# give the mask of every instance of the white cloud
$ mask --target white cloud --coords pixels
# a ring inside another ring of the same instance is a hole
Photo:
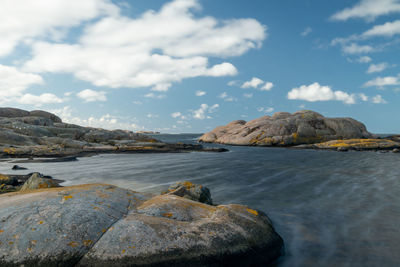
[[[358,58],[357,61],[359,63],[368,63],[372,61],[372,59],[368,56],[362,56]]]
[[[247,81],[242,84],[241,88],[259,88],[257,87],[264,83],[264,81],[256,77],[254,77],[249,81]]]
[[[240,81],[236,80],[232,81],[230,81],[226,84],[229,86],[240,86]]]
[[[164,92],[168,91],[169,89],[172,85],[171,83],[160,83],[162,84],[158,84],[154,86],[153,86],[151,90],[155,91]]]
[[[200,97],[201,96],[207,95],[206,94],[206,92],[204,91],[199,91],[201,90],[197,91],[196,91],[195,95]]]
[[[160,116],[157,114],[152,114],[150,113],[145,116],[148,118],[157,118]]]
[[[368,69],[367,72],[368,73],[372,73],[381,72],[387,68],[388,66],[388,64],[384,62],[383,63],[375,64],[371,64]]]
[[[135,101],[132,102],[133,104],[137,105],[141,105],[144,104],[140,101],[135,100]]]
[[[304,37],[308,35],[312,32],[312,28],[310,27],[306,27],[308,28],[305,28],[303,32],[302,31],[300,35]]]
[[[43,80],[41,76],[35,74],[23,72],[14,67],[9,66],[5,66],[0,64],[0,103],[17,102],[21,98],[23,94],[29,86],[34,85],[43,84]]]
[[[369,97],[362,93],[360,93],[359,96],[361,100],[365,102],[369,100]]]
[[[193,15],[193,10],[200,9],[200,4],[195,0],[176,0],[164,5],[160,11],[148,11],[134,19],[120,15],[108,16],[94,22],[83,30],[83,34],[75,44],[37,42],[33,43],[33,58],[24,64],[25,69],[37,72],[72,73],[79,79],[90,82],[97,86],[122,87],[152,87],[153,90],[166,91],[171,84],[187,78],[206,76],[216,77],[237,75],[237,70],[231,63],[223,62],[209,67],[208,56],[223,58],[241,55],[251,49],[259,48],[266,37],[266,27],[253,19],[242,19],[218,20],[210,16],[201,17]]]
[[[385,77],[378,77],[372,80],[366,82],[363,86],[366,87],[378,87],[383,88],[384,86],[399,85],[400,85],[400,79],[397,77],[392,76],[389,76]]]
[[[303,100],[311,102],[320,101],[327,101],[334,100],[341,101],[347,104],[355,104],[355,95],[351,95],[345,92],[341,91],[334,91],[328,86],[322,86],[317,82],[307,86],[303,85],[298,88],[294,88],[287,94],[287,98],[291,100]]]
[[[83,90],[78,93],[77,92],[77,96],[86,102],[95,102],[99,101],[102,102],[107,101],[106,92],[102,91],[97,91],[89,89],[84,89],[86,90]]]
[[[342,46],[342,51],[347,54],[356,54],[369,53],[374,51],[374,49],[372,46],[368,45],[359,45],[355,43],[350,43],[352,44],[347,44]]]
[[[384,100],[381,95],[377,95],[372,98],[372,102],[376,104],[385,104],[388,102]]]
[[[237,98],[233,97],[234,96],[229,96],[226,92],[222,92],[224,93],[221,93],[218,97],[224,100],[225,101],[230,102],[237,101]]]
[[[242,95],[246,98],[252,98],[253,97],[253,93],[245,93]]]
[[[59,39],[65,35],[67,28],[80,25],[83,21],[87,21],[105,14],[112,15],[118,14],[119,9],[108,0],[87,0],[83,1],[79,0],[37,0],[39,1],[23,0],[14,1],[12,0],[2,0],[0,12],[0,56],[4,56],[12,52],[15,47],[22,42],[28,43],[32,42],[32,38],[49,38],[55,40]]]
[[[259,112],[270,113],[274,111],[274,108],[272,107],[261,107],[257,108],[258,113]]]
[[[180,112],[175,112],[170,115],[174,118],[177,118],[182,116],[182,113]]]
[[[215,104],[212,106],[210,106],[206,104],[201,104],[199,109],[193,111],[193,118],[202,120],[208,118],[212,118],[207,114],[210,114],[216,111],[217,108],[218,110],[219,104]]]
[[[395,20],[397,21],[389,22],[388,22],[382,25],[377,25],[363,33],[362,36],[367,37],[380,36],[384,36],[391,37],[397,34],[400,34],[400,20]]]
[[[44,104],[49,104],[60,103],[64,102],[63,99],[58,98],[56,95],[49,93],[44,93],[40,95],[33,95],[28,93],[23,95],[19,98],[18,97],[17,102],[21,104],[32,105],[40,107]]]
[[[156,95],[158,94],[151,93],[147,93],[149,94],[144,95],[144,97],[149,98],[151,98],[162,99],[166,97],[166,95],[160,94]]]
[[[48,110],[51,112],[59,116],[63,121],[63,122],[75,124],[83,126],[108,129],[113,130],[111,129],[116,129],[131,130],[135,131],[139,130],[143,130],[144,128],[134,123],[120,122],[118,118],[109,114],[102,115],[101,117],[97,117],[91,116],[85,119],[74,115],[77,111],[68,106],[58,109]]]
[[[274,86],[275,85],[271,82],[267,82],[259,89],[262,91],[270,91]]]
[[[371,21],[378,17],[382,15],[387,15],[393,13],[400,13],[400,0],[362,0],[352,7],[346,8],[342,11],[338,12],[331,17],[334,20],[339,20],[343,21],[347,20],[351,18],[362,18]]]

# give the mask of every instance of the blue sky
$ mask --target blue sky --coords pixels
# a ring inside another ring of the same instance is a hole
[[[378,133],[400,133],[400,67],[400,0],[347,0],[337,1],[303,0],[299,1],[285,0],[276,1],[180,0],[169,1],[49,0],[0,0],[0,105],[27,109],[45,109],[56,113],[68,122],[96,127],[136,130],[150,130],[173,133],[188,132],[203,132],[236,119],[249,120],[280,111],[294,112],[303,109],[310,109],[331,117],[352,117],[365,123],[370,131]]]

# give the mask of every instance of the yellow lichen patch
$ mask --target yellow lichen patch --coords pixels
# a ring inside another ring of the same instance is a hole
[[[32,248],[30,247],[28,247],[27,250],[28,252],[32,252]]]
[[[137,247],[134,246],[128,246],[128,248],[133,249]]]
[[[73,198],[73,196],[71,195],[66,195],[68,196],[64,196],[63,199],[65,201],[66,201]]]
[[[72,241],[67,244],[67,245],[74,248],[78,246],[80,244],[78,242]]]
[[[84,246],[89,246],[94,243],[93,242],[92,240],[84,240],[83,243]]]
[[[126,251],[124,248],[122,251],[122,253],[123,255]]]
[[[95,206],[95,207],[92,208],[95,210],[100,210],[100,208]]]
[[[246,211],[256,216],[258,215],[258,212],[255,210],[247,208],[246,210],[248,210]]]
[[[102,229],[102,233],[105,233],[107,230],[108,229]]]
[[[15,243],[13,241],[9,241],[9,245],[13,245]]]
[[[184,181],[186,182],[183,182],[183,186],[187,189],[189,189],[195,186],[194,184],[188,181]]]
[[[162,216],[165,217],[170,218],[174,215],[171,213],[163,213]]]
[[[36,231],[36,228],[31,228],[32,231]]]
[[[40,224],[40,225],[44,223],[44,221],[39,221],[38,224]]]
[[[16,150],[15,148],[5,148],[4,147],[3,152],[9,154],[13,154],[17,151]]]

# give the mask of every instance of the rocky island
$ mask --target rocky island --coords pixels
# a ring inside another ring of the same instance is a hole
[[[93,184],[65,187],[61,187],[55,182],[43,184],[43,180],[47,179],[34,174],[25,184],[20,192],[11,193],[0,195],[0,266],[231,266],[265,266],[279,258],[283,250],[283,241],[275,231],[268,217],[262,212],[243,205],[213,205],[209,190],[203,186],[185,182],[172,185],[163,195],[152,195],[103,184]]]
[[[233,121],[227,125],[218,127],[198,138],[200,142],[225,144],[234,145],[259,146],[272,146],[323,149],[327,149],[343,151],[351,150],[391,150],[400,148],[399,138],[395,137],[382,139],[368,132],[364,124],[351,118],[327,118],[316,112],[307,110],[302,110],[292,114],[287,112],[278,112],[270,116],[264,116],[247,122],[242,120]]]
[[[161,142],[149,136],[124,130],[107,130],[98,128],[86,127],[62,122],[59,117],[49,112],[38,110],[32,111],[28,111],[12,108],[0,108],[0,157],[59,157],[84,156],[102,153],[116,153],[177,152],[208,151],[221,152],[226,150],[221,148],[215,149],[204,148],[202,145],[180,144],[169,144]]]

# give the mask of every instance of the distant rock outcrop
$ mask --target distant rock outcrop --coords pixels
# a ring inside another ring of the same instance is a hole
[[[90,155],[97,153],[125,153],[148,152],[174,152],[197,151],[205,151],[201,145],[171,144],[165,144],[151,137],[151,136],[124,130],[107,130],[99,128],[85,127],[80,126],[63,122],[59,117],[53,114],[42,110],[28,111],[12,108],[0,108],[0,157],[62,157]],[[207,149],[207,151],[221,152],[219,150]]]
[[[291,146],[324,142],[330,140],[359,138],[371,138],[372,134],[367,131],[364,124],[351,118],[326,118],[320,114],[313,111],[304,110],[296,112],[292,114],[285,112],[278,112],[271,116],[264,116],[248,122],[241,120],[234,121],[225,126],[218,127],[200,137],[199,142],[216,143],[236,145],[277,146]]]

